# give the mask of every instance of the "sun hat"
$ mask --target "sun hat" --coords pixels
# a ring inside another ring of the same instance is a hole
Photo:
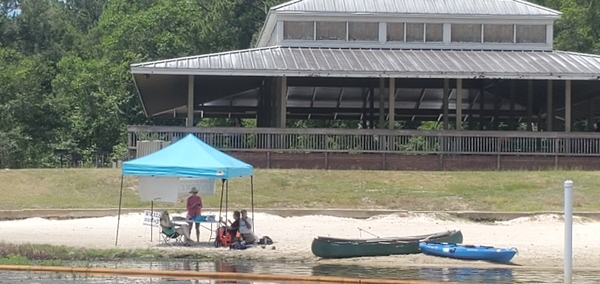
[[[191,193],[198,193],[198,189],[194,187],[193,186],[190,192]]]

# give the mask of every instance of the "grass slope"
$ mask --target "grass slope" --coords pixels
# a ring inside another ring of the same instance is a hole
[[[584,171],[524,171],[430,172],[396,171],[337,171],[315,170],[277,170],[257,169],[254,176],[255,204],[257,208],[342,208],[426,210],[483,210],[506,211],[540,211],[561,210],[563,205],[563,182],[568,179],[574,181],[574,206],[577,211],[600,211],[600,172]],[[120,169],[24,169],[24,170],[0,170],[0,210],[60,208],[114,208],[118,206],[121,178]],[[250,207],[250,177],[232,179],[229,184],[230,192],[230,208]],[[150,204],[140,201],[137,195],[137,179],[127,175],[124,179],[123,206],[127,208],[147,208]],[[220,181],[215,196],[202,196],[206,207],[218,207],[220,198]],[[174,204],[155,202],[156,207],[185,208],[182,196],[180,202]]]

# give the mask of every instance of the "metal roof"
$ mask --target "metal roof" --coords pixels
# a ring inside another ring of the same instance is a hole
[[[135,64],[131,65],[131,71],[135,74],[195,75],[249,76],[328,77],[342,77],[365,78],[383,77],[402,78],[476,78],[515,79],[596,80],[600,79],[600,56],[560,51],[541,52],[537,51],[483,51],[371,49],[288,47],[278,47],[274,46],[171,59]]]
[[[559,17],[561,13],[557,11],[521,0],[295,0],[274,7],[270,10],[277,12],[315,12],[338,13],[388,13],[411,14],[437,14],[470,15],[533,16]]]

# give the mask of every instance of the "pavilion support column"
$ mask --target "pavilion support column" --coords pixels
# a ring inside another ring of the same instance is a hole
[[[471,101],[468,95],[467,94],[468,108],[469,113],[465,114],[465,118],[467,122],[467,130],[472,131],[470,130],[475,130],[475,113],[474,108],[476,101],[479,97],[479,95],[478,95]]]
[[[271,117],[271,121],[270,123],[271,127],[279,127],[280,123],[279,124],[280,115],[281,95],[280,97],[281,83],[280,77],[276,77],[275,79],[274,77],[274,83],[272,91],[271,103],[271,107],[268,111],[272,113]]]
[[[571,96],[571,80],[566,80],[565,83],[565,132],[571,132],[572,121],[572,117],[571,113],[572,109]]]
[[[512,131],[516,130],[515,115],[515,92],[516,94],[515,86],[515,82],[513,79],[510,83],[510,89],[509,100],[510,98],[509,105],[509,130],[513,130]]]
[[[554,118],[553,109],[553,82],[552,80],[548,80],[547,85],[547,103],[546,124],[546,131],[553,131],[553,122]]]
[[[532,126],[533,120],[532,121],[533,101],[533,82],[532,80],[528,80],[528,88],[527,107],[527,119],[526,117],[527,125],[527,131],[531,131],[533,130]]]
[[[595,130],[595,125],[593,113],[593,105],[592,107],[593,99],[593,95],[590,93],[588,96],[588,131],[590,132],[594,132]]]
[[[189,127],[193,127],[194,125],[194,75],[189,75],[188,78],[188,90],[187,111],[187,117],[186,126]]]
[[[375,129],[374,120],[374,88],[370,88],[369,105],[369,128],[371,129]]]
[[[272,120],[272,104],[273,92],[276,84],[274,84],[275,79],[271,77],[268,77],[263,80],[263,83],[259,91],[258,104],[256,118],[258,127],[273,127]]]
[[[394,129],[395,125],[395,90],[396,92],[395,79],[390,77],[389,82],[388,108],[389,113],[388,120],[388,128],[390,129]]]
[[[457,79],[456,84],[456,117],[455,121],[456,125],[455,129],[459,131],[462,130],[462,79]]]
[[[379,97],[379,123],[378,128],[380,129],[384,129],[385,127],[385,100],[384,96],[385,86],[385,79],[380,77],[379,82],[379,89],[378,93]]]
[[[276,109],[276,117],[275,126],[278,128],[286,128],[287,96],[287,77],[284,76],[277,79],[278,80],[277,85],[275,105]]]
[[[486,82],[482,80],[479,92],[479,130],[484,130],[485,120],[485,95],[484,82]]]
[[[443,99],[443,130],[448,130],[449,120],[449,109],[448,111],[449,105],[448,107],[449,101],[449,93],[450,95],[449,86],[449,79],[445,78],[444,80]]]
[[[497,131],[499,128],[500,123],[499,122],[499,116],[500,104],[499,95],[497,94],[498,90],[496,89],[493,95],[494,100],[493,101],[493,118],[492,129]]]
[[[366,94],[363,98],[362,115],[362,125],[363,129],[367,129],[368,127],[368,116],[367,105],[370,92],[371,89],[367,89],[367,93]]]
[[[257,102],[256,113],[256,119],[257,127],[263,127],[264,123],[264,117],[263,113],[264,105],[264,98],[266,90],[266,80],[268,79],[264,79],[259,88],[257,98],[258,104]]]

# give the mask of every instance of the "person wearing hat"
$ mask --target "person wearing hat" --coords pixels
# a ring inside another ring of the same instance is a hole
[[[187,199],[186,208],[187,206],[187,217],[190,221],[190,230],[195,226],[197,241],[198,243],[200,240],[200,222],[192,222],[196,217],[201,215],[201,208],[203,207],[202,200],[198,194],[198,189],[194,187],[190,190],[190,195]]]
[[[192,244],[192,241],[190,237],[190,230],[188,224],[177,224],[173,223],[169,215],[168,211],[164,210],[160,216],[160,225],[163,233],[170,237],[176,233],[184,236],[184,244],[188,246]]]

